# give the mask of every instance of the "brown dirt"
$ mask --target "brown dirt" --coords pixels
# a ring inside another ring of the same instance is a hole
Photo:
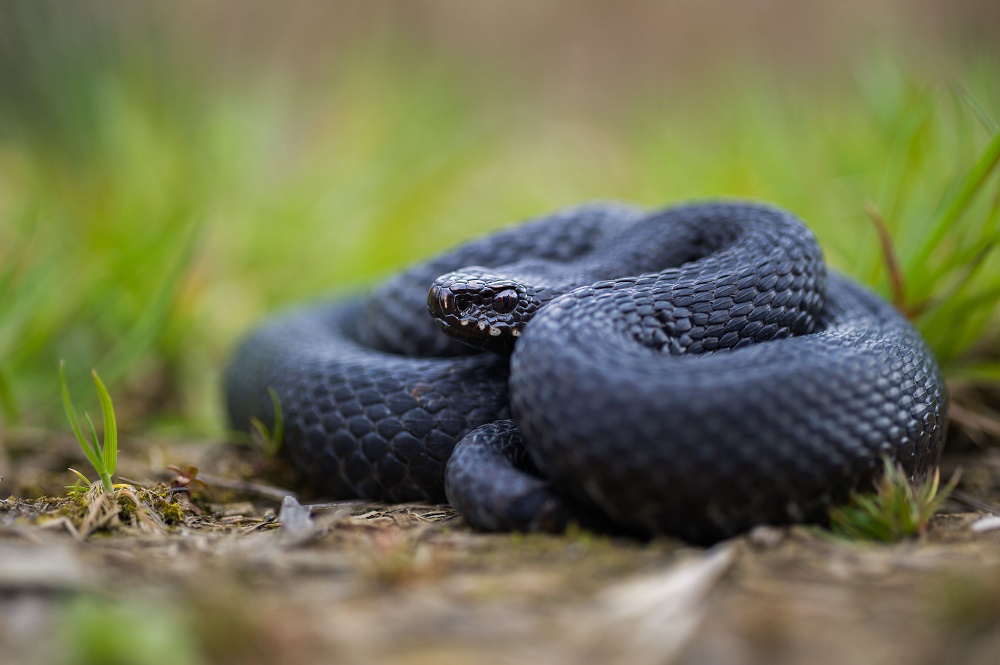
[[[1000,515],[1000,451],[980,451],[946,459],[945,474],[959,462],[966,470],[962,487],[921,539],[889,546],[843,542],[816,528],[761,529],[706,550],[663,538],[646,544],[576,532],[561,536],[475,533],[449,507],[348,502],[314,505],[309,513],[284,512],[287,528],[278,519],[281,491],[255,480],[264,465],[256,453],[218,446],[160,445],[127,440],[120,464],[120,475],[158,492],[136,494],[142,501],[182,500],[176,524],[141,518],[130,510],[85,523],[86,504],[64,498],[71,476],[62,469],[77,457],[69,440],[26,436],[8,442],[3,486],[20,497],[46,494],[61,498],[0,500],[0,649],[5,663],[142,662],[143,648],[159,649],[160,662],[282,663],[524,663],[838,663],[996,663],[1000,647],[1000,524],[985,513]],[[167,494],[167,463],[198,465],[210,488],[194,492],[195,515],[183,494]],[[94,637],[102,627],[112,634],[110,647]],[[129,647],[132,636],[148,644]]]

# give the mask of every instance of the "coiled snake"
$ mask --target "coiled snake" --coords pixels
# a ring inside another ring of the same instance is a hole
[[[487,529],[560,529],[570,520],[614,524],[635,532],[673,534],[695,541],[713,541],[759,524],[821,519],[827,508],[879,475],[882,455],[891,457],[916,479],[936,463],[944,439],[946,399],[943,382],[933,357],[913,327],[888,304],[845,277],[828,273],[814,236],[796,217],[775,207],[739,202],[692,204],[648,212],[610,203],[565,210],[473,241],[391,277],[366,297],[298,309],[265,324],[242,341],[225,376],[230,423],[245,430],[252,416],[273,424],[271,387],[283,407],[285,451],[307,482],[332,496],[357,496],[396,502],[448,500],[473,523]]]

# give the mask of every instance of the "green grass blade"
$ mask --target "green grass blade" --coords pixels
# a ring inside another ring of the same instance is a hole
[[[90,456],[90,445],[83,434],[73,405],[69,393],[65,372],[65,361],[60,361],[60,378],[62,398],[67,418],[71,426],[73,432],[84,451]]]
[[[264,445],[265,451],[269,450],[271,446],[270,442],[272,437],[270,430],[258,417],[252,416],[250,419],[250,423],[254,430],[259,434]]]
[[[70,467],[68,470],[77,476],[77,477],[84,482],[85,486],[89,488],[92,484],[90,480],[84,475],[80,472]]]
[[[282,447],[284,426],[283,421],[283,414],[281,404],[277,392],[273,387],[268,387],[268,393],[272,401],[274,417],[274,429],[268,447],[268,455],[272,457],[276,456]]]
[[[978,384],[989,383],[1000,383],[1000,362],[983,362],[949,366],[948,373],[951,380]]]
[[[95,469],[101,474],[103,466],[102,455],[100,440],[97,434],[96,428],[89,413],[85,412],[84,416],[88,423],[91,435],[90,444],[95,457],[91,460],[96,459],[100,464],[95,465]]]
[[[98,474],[101,475],[103,464],[99,455],[95,453],[95,452],[89,443],[85,439],[81,439],[81,447],[87,459]]]
[[[1000,132],[1000,128],[986,109],[974,95],[965,87],[953,82],[952,87],[958,95],[961,100],[972,110],[981,124],[990,134]]]
[[[273,387],[269,387],[268,391],[273,407],[273,431],[266,426],[263,421],[256,417],[250,417],[250,424],[257,432],[263,445],[265,455],[270,458],[276,457],[282,447],[284,426],[282,409],[278,395]]]
[[[95,369],[91,371],[96,386],[101,407],[104,418],[104,438],[102,454],[103,458],[103,465],[108,476],[114,474],[117,462],[118,441],[117,434],[117,427],[112,400],[104,384],[99,377]]]
[[[996,133],[964,181],[958,193],[952,200],[939,220],[934,224],[921,249],[908,264],[909,272],[913,272],[922,268],[928,261],[936,249],[940,246],[955,222],[967,209],[975,196],[1000,162],[1000,133]]]

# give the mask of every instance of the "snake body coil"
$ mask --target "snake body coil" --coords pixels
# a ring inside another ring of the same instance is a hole
[[[243,341],[226,374],[227,402],[232,425],[246,429],[251,417],[274,422],[268,388],[274,388],[283,409],[285,450],[307,482],[332,495],[403,501],[448,498],[471,522],[486,528],[561,528],[568,520],[614,524],[639,532],[665,532],[701,542],[725,537],[758,524],[820,519],[827,507],[878,476],[883,455],[897,461],[916,479],[938,459],[945,431],[945,392],[936,363],[914,328],[886,303],[842,276],[828,275],[815,239],[802,222],[778,208],[746,203],[708,203],[646,213],[618,205],[593,205],[566,211],[473,241],[391,278],[364,299],[300,309],[265,325]]]

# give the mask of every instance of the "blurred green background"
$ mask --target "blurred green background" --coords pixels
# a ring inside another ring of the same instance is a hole
[[[109,384],[125,428],[214,436],[223,430],[218,377],[236,337],[282,303],[363,287],[404,264],[506,223],[590,199],[621,199],[650,206],[699,197],[732,196],[768,200],[798,212],[817,231],[832,264],[890,293],[876,229],[864,207],[870,201],[890,230],[906,276],[906,299],[953,381],[996,382],[1000,262],[991,250],[1000,237],[997,121],[1000,111],[1000,4],[992,0],[849,0],[825,4],[775,0],[611,4],[597,0],[534,2],[258,2],[227,0],[160,3],[8,0],[0,5],[0,400],[3,428],[65,429],[58,392],[58,360],[64,357],[76,382],[95,366]]]

